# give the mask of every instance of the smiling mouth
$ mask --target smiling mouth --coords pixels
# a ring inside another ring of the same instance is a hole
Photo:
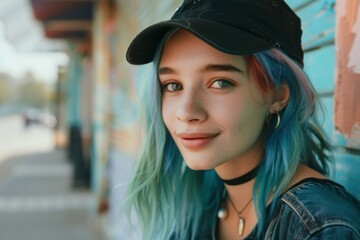
[[[206,146],[207,145],[219,135],[220,134],[216,134],[190,133],[192,134],[186,133],[182,133],[184,134],[178,134],[178,138],[179,137],[182,144],[185,148],[192,149],[199,149]]]

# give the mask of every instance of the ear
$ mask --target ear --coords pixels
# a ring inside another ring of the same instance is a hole
[[[272,113],[280,112],[281,110],[285,108],[288,103],[290,92],[288,84],[284,83],[286,84],[283,84],[279,87],[275,89],[274,88],[273,97],[273,102],[270,107],[269,112]]]

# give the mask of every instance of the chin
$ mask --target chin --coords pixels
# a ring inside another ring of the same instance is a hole
[[[186,164],[190,169],[195,171],[200,170],[211,170],[215,168],[216,166],[207,162],[203,162],[196,160],[188,160],[184,159],[184,160]]]

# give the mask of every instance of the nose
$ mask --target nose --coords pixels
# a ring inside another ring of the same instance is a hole
[[[202,122],[206,120],[208,116],[206,109],[205,103],[201,96],[195,92],[189,92],[191,93],[184,94],[182,99],[179,100],[179,107],[176,113],[176,116],[178,120],[189,123],[192,122]]]

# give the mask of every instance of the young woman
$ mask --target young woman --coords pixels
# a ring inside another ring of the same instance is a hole
[[[302,69],[303,65],[300,20],[283,0],[194,0],[185,1],[170,20],[153,25],[141,32],[130,45],[127,55],[128,61],[133,64],[149,64],[149,79],[144,80],[144,88],[142,101],[145,138],[137,168],[129,188],[129,203],[135,208],[143,230],[143,239],[336,239],[360,239],[360,203],[345,191],[343,187],[327,179],[330,146],[313,120],[318,107],[314,90]]]

